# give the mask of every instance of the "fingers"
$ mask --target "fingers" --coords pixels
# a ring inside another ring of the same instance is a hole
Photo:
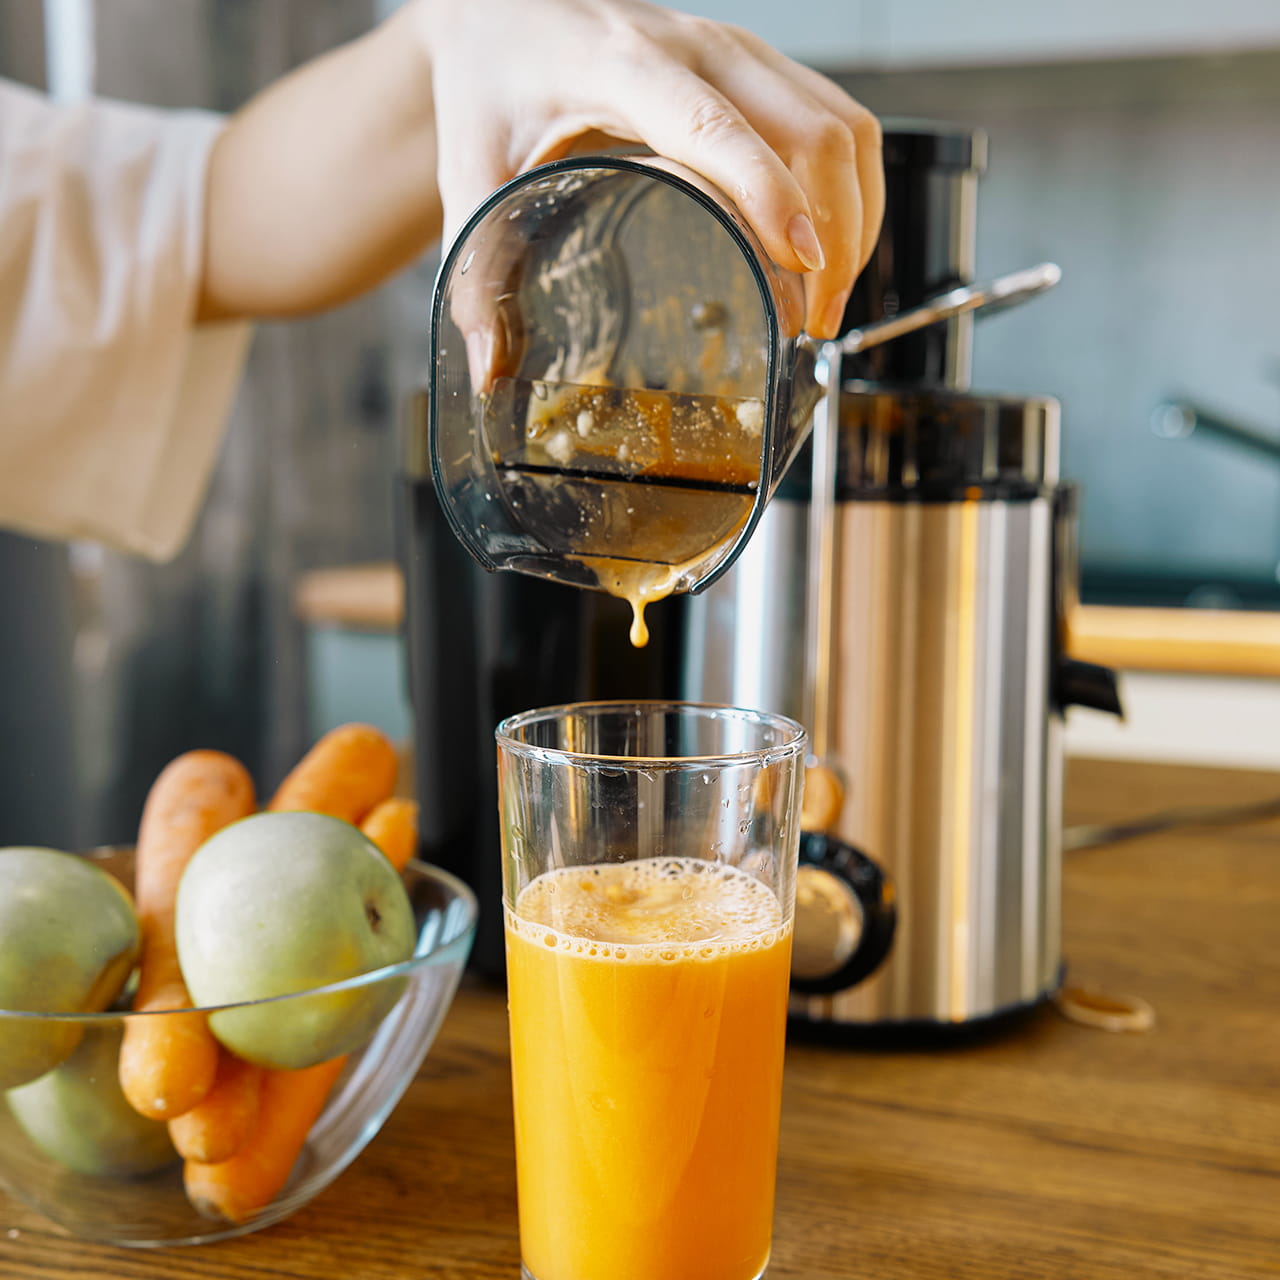
[[[437,179],[443,215],[442,243],[447,248],[472,212],[496,189],[515,176],[510,163],[493,137],[466,127],[464,122],[454,123],[459,105],[447,100],[440,101],[437,114]]]
[[[787,59],[760,40],[736,28],[671,14],[678,32],[632,32],[630,49],[609,65],[607,89],[623,129],[656,151],[704,175],[727,193],[756,232],[769,256],[783,268],[806,274],[805,327],[818,338],[837,334],[851,286],[874,248],[885,204],[879,122],[826,78]]]
[[[463,337],[472,386],[476,392],[488,392],[497,378],[509,372],[518,359],[523,338],[514,301],[523,247],[517,235],[504,236],[501,226],[467,250],[467,258],[454,267],[448,313]],[[480,150],[446,145],[444,138],[452,134],[443,129],[437,170],[444,217],[444,246],[449,247],[473,211],[511,177],[500,156]]]
[[[751,224],[771,258],[787,270],[803,272],[819,268],[825,259],[808,199],[794,172],[729,97],[712,83],[655,45],[641,48],[613,81],[611,90],[617,110],[648,148],[703,175],[728,195]]]
[[[792,79],[826,109],[843,121],[853,136],[857,163],[857,182],[863,205],[862,234],[857,258],[859,271],[868,262],[876,244],[884,211],[885,191],[882,151],[882,135],[880,123],[872,113],[848,95],[826,76],[792,61],[751,33],[741,31],[736,34],[757,57],[780,73]]]
[[[823,252],[823,264],[806,277],[806,330],[824,339],[838,333],[851,286],[874,249],[884,211],[884,185],[880,127],[874,116],[825,77],[790,61],[751,34],[730,29],[734,43],[715,42],[703,70],[742,108],[745,119],[788,165],[807,199]]]
[[[879,131],[875,118],[828,79],[795,63],[745,31],[650,5],[610,0],[543,0],[536,19],[525,0],[490,0],[465,6],[421,2],[417,10],[430,47],[439,140],[439,177],[447,238],[493,189],[536,163],[565,154],[587,134],[636,142],[708,178],[735,203],[777,265],[805,276],[805,325],[816,337],[834,336],[854,280],[874,248],[885,203]]]

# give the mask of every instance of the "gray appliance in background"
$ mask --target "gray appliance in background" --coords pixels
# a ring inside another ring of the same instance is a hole
[[[870,351],[841,389],[831,528],[812,518],[808,446],[778,492],[741,557],[721,580],[687,604],[682,691],[688,697],[769,707],[807,722],[819,761],[843,780],[843,805],[827,830],[874,858],[892,880],[898,923],[889,956],[871,977],[854,984],[847,968],[864,923],[843,866],[825,865],[822,845],[802,875],[797,903],[792,1021],[834,1031],[968,1026],[1037,1004],[1060,983],[1062,710],[1073,701],[1119,711],[1111,673],[1071,661],[1062,649],[1065,615],[1075,586],[1072,491],[1059,482],[1059,413],[1056,401],[968,391],[971,316]],[[845,327],[865,324],[972,278],[975,186],[986,153],[983,135],[911,123],[886,125],[887,215],[875,259],[851,300]],[[826,531],[830,563],[816,580],[812,569]],[[826,602],[824,635],[809,600],[816,590]]]
[[[425,262],[377,293],[320,318],[258,328],[212,485],[190,544],[169,564],[155,565],[87,543],[64,545],[0,533],[0,599],[6,601],[0,633],[0,844],[30,842],[75,848],[134,839],[145,790],[168,759],[192,747],[224,748],[242,758],[265,790],[277,781],[309,742],[304,629],[293,608],[293,583],[309,568],[392,559],[391,473],[394,448],[393,383],[407,383],[424,360],[431,265]],[[87,0],[77,5],[0,0],[0,74],[71,98],[84,91],[161,106],[232,110],[292,66],[368,29],[388,6],[372,0],[272,0],[270,4],[207,0]]]

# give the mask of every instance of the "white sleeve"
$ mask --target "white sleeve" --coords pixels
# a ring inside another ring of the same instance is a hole
[[[159,560],[177,553],[191,530],[213,468],[247,348],[249,325],[194,326],[202,246],[207,161],[222,119],[206,112],[169,112],[103,101],[58,107],[37,93],[0,81],[0,525],[42,537],[94,539]]]

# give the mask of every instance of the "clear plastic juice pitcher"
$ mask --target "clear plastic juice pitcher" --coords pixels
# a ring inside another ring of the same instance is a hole
[[[463,228],[442,263],[433,304],[428,430],[436,490],[456,534],[483,565],[611,591],[638,603],[707,585],[732,562],[802,441],[820,389],[815,379],[813,345],[799,339],[804,307],[801,278],[774,265],[725,195],[680,166],[646,157],[610,156],[567,159],[532,170],[495,192]]]

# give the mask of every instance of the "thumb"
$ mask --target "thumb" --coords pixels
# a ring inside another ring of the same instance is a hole
[[[472,387],[477,392],[488,392],[497,378],[515,370],[523,344],[523,334],[515,299],[524,246],[515,228],[500,224],[487,227],[483,235],[454,255],[450,286],[449,311],[465,342]],[[443,252],[454,250],[456,239],[481,204],[510,177],[501,164],[472,153],[450,155],[442,149],[437,171],[443,214]]]

